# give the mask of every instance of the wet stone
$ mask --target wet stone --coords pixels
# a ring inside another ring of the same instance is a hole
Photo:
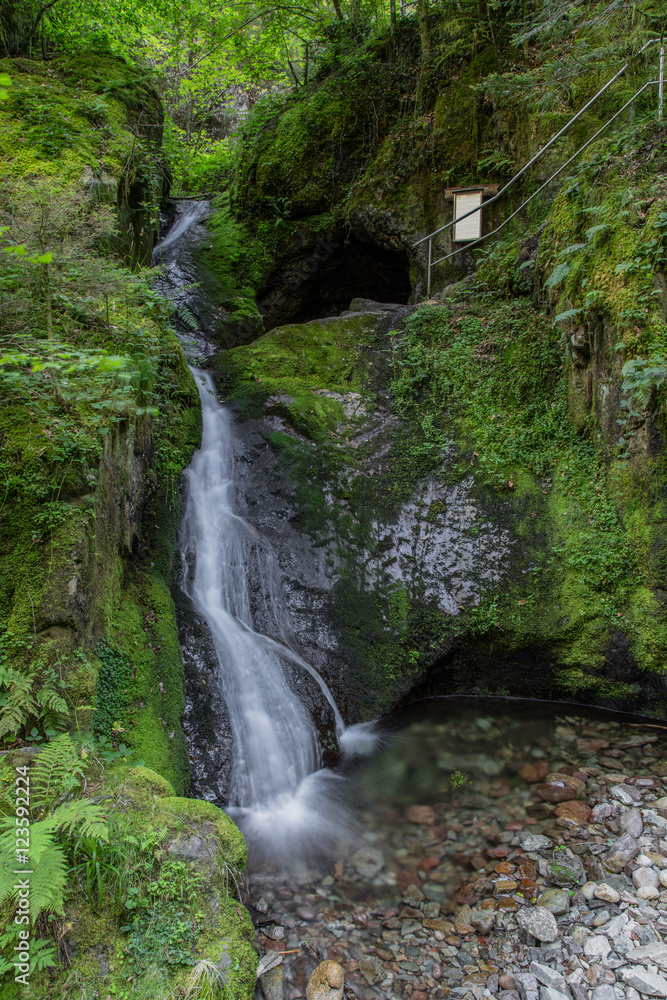
[[[538,905],[548,910],[557,917],[568,912],[570,905],[570,895],[568,891],[564,889],[550,889],[538,898]]]
[[[522,908],[517,915],[517,921],[521,927],[534,937],[543,942],[554,942],[558,936],[558,927],[553,913],[541,906]]]

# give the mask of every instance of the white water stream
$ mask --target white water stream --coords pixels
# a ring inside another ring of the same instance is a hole
[[[373,723],[346,728],[333,697],[322,677],[300,654],[284,604],[277,558],[269,542],[234,510],[234,437],[231,413],[218,403],[211,375],[193,368],[202,406],[203,440],[185,474],[189,492],[180,531],[182,588],[209,627],[218,660],[218,681],[229,715],[233,745],[228,801],[224,805],[242,827],[250,846],[258,856],[284,864],[340,848],[353,827],[346,805],[347,780],[323,766],[318,734],[306,706],[289,684],[284,667],[291,663],[314,678],[331,707],[341,750],[347,756],[369,755],[377,744]],[[183,238],[209,212],[209,202],[180,201],[174,222],[166,237],[154,250],[153,261],[161,264],[165,294],[175,297],[192,282],[191,268],[181,268]],[[196,334],[183,342],[187,354],[208,355],[212,348]],[[259,632],[255,618],[271,635]]]
[[[238,819],[251,842],[263,853],[281,857],[340,841],[348,827],[340,799],[344,779],[321,766],[319,739],[309,712],[286,680],[284,661],[295,663],[314,677],[332,707],[341,744],[347,753],[368,752],[373,741],[367,725],[345,728],[333,698],[323,679],[297,652],[282,605],[279,573],[274,551],[266,539],[234,511],[233,430],[230,412],[218,403],[212,379],[207,373],[193,369],[200,393],[203,419],[202,443],[187,470],[188,500],[181,527],[182,587],[209,626],[219,662],[219,679],[233,734],[233,758],[228,809]],[[259,602],[263,620],[272,622],[275,639],[257,632],[252,615]]]

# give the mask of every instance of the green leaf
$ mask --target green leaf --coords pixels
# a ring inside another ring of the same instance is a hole
[[[632,260],[619,263],[615,268],[615,274],[619,274],[627,271],[636,263]]]
[[[609,224],[598,224],[593,226],[586,230],[585,235],[588,242],[598,233],[609,229]]]
[[[558,314],[554,320],[554,324],[571,318],[579,314],[583,311],[580,307],[576,309],[570,309]]]
[[[550,288],[555,286],[561,282],[571,271],[571,265],[567,263],[560,263],[554,270],[544,284],[544,288]]]

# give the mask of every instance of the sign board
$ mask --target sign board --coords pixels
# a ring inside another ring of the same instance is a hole
[[[482,234],[482,218],[481,209],[459,222],[455,222],[454,229],[454,242],[474,241],[480,238]],[[454,220],[482,204],[483,188],[477,189],[466,189],[454,192]]]

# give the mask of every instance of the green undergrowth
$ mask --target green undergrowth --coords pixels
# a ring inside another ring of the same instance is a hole
[[[119,176],[137,143],[139,122],[144,133],[159,140],[163,115],[151,75],[128,66],[120,59],[100,53],[86,52],[45,62],[26,58],[0,60],[0,70],[10,75],[9,99],[0,106],[0,158],[4,177],[25,178],[32,176],[48,176],[69,182],[78,180],[84,168]],[[107,200],[112,200],[113,193],[107,188]]]
[[[628,637],[642,670],[662,672],[665,652],[665,618],[660,602],[650,593],[655,574],[647,554],[646,515],[642,516],[641,485],[632,486],[629,474],[605,464],[590,436],[568,419],[568,386],[564,351],[559,328],[524,301],[483,301],[424,307],[409,317],[395,353],[395,393],[399,409],[414,421],[430,416],[441,434],[459,441],[458,473],[472,472],[478,485],[512,501],[516,519],[513,528],[523,549],[524,572],[518,576],[510,572],[509,585],[500,594],[489,593],[482,603],[460,619],[459,635],[473,646],[480,634],[493,642],[497,655],[505,656],[521,648],[540,650],[556,669],[555,688],[561,692],[631,703],[638,697],[637,674],[628,681],[605,675],[606,646],[614,632]]]
[[[168,325],[169,307],[154,291],[147,272],[132,273],[114,256],[119,223],[115,210],[119,188],[128,191],[138,168],[132,150],[159,152],[162,113],[152,80],[118,60],[94,53],[44,63],[20,59],[3,63],[12,81],[0,110],[3,124],[0,157],[6,168],[0,186],[0,401],[0,482],[0,552],[1,699],[12,708],[0,736],[21,740],[34,729],[39,737],[68,725],[84,729],[91,724],[99,663],[93,651],[101,637],[113,643],[112,627],[123,589],[135,586],[127,577],[130,552],[138,550],[142,503],[153,506],[168,547],[155,539],[156,567],[146,584],[144,613],[170,617],[170,692],[178,687],[172,613],[167,599],[174,517],[178,517],[177,479],[196,445],[199,427],[197,392],[178,342]],[[182,745],[174,757],[179,789],[185,784]],[[21,675],[22,702],[19,706],[16,676]],[[158,742],[167,740],[156,717]],[[144,755],[156,764],[157,750]]]
[[[87,768],[87,794],[103,804],[108,830],[106,835],[63,838],[70,874],[63,909],[41,928],[39,940],[44,947],[67,947],[68,960],[58,968],[32,970],[29,987],[20,996],[41,997],[46,989],[82,1000],[93,991],[121,1000],[138,997],[163,998],[198,987],[208,979],[211,998],[233,997],[237,1000],[249,1000],[254,995],[256,958],[250,914],[237,902],[237,889],[246,861],[246,848],[239,830],[225,813],[210,803],[176,797],[169,780],[145,767],[116,766],[101,772],[97,763],[88,759],[83,766]],[[17,999],[20,991],[7,981],[4,997]]]

